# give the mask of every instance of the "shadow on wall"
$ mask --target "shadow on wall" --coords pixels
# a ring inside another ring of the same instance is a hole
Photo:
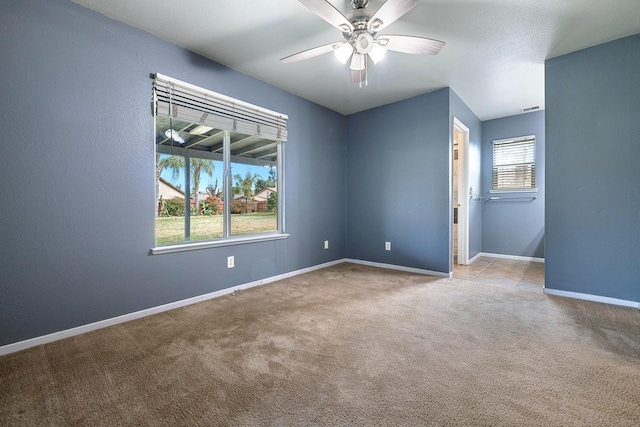
[[[396,245],[391,241],[391,251],[381,250],[382,255],[377,256],[373,259],[368,259],[362,260],[378,263],[398,266],[404,268],[413,268],[419,270],[445,275],[450,272],[439,270],[436,266],[426,265],[424,259],[416,255],[416,251],[414,247],[401,247],[401,244]]]
[[[534,238],[529,245],[528,244],[525,253],[534,254],[538,255],[536,254],[544,254],[544,240],[545,230],[543,226],[538,232]]]

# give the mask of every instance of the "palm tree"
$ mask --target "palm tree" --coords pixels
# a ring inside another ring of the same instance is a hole
[[[199,212],[198,197],[200,180],[201,176],[201,172],[204,172],[212,178],[214,168],[214,164],[212,160],[208,160],[199,158],[192,158],[190,163],[191,169],[191,175],[193,183],[193,192],[196,211],[197,215]]]
[[[249,202],[253,203],[255,194],[254,191],[254,185],[259,177],[259,175],[247,172],[243,179],[238,173],[234,177],[236,180],[236,188],[241,189],[246,201],[247,213],[248,211],[248,204]]]
[[[218,188],[218,179],[216,178],[215,184],[209,184],[206,188],[207,193],[211,196],[213,196],[220,197],[221,193],[221,189]]]
[[[172,155],[171,156],[163,155],[162,157],[160,153],[156,153],[156,191],[157,203],[161,202],[160,201],[159,186],[159,182],[161,174],[164,169],[170,169],[172,172],[172,177],[175,181],[179,176],[180,171],[184,166],[184,158],[180,156],[176,156]]]
[[[184,167],[184,158],[180,156],[173,156],[175,155],[161,157],[161,153],[156,153],[156,180],[158,181],[164,169],[172,169],[172,176],[174,180],[178,178],[180,170]]]
[[[267,183],[267,187],[276,187],[277,183],[277,169],[273,167],[270,167],[268,177]]]

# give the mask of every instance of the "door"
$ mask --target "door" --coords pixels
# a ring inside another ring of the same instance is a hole
[[[454,202],[454,214],[452,230],[453,263],[464,265],[469,265],[469,202],[470,198],[469,177],[469,129],[460,121],[456,118],[454,118],[453,132],[454,146],[453,160],[454,182],[452,199]]]

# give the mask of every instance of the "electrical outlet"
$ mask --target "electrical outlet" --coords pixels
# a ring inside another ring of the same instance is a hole
[[[228,256],[227,259],[227,267],[230,268],[234,268],[234,256]]]
[[[385,242],[385,250],[387,251],[391,251],[391,243],[389,242]]]
[[[329,247],[329,242],[330,241],[326,240],[324,242],[324,249],[328,249]]]

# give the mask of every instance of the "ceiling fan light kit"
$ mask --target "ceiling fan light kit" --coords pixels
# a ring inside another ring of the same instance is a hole
[[[417,4],[419,0],[388,0],[375,12],[366,8],[370,0],[351,0],[352,11],[345,16],[327,0],[298,0],[321,18],[342,32],[346,41],[333,43],[306,50],[280,59],[284,63],[290,63],[312,58],[328,52],[333,51],[338,61],[346,65],[348,61],[353,83],[359,83],[361,87],[363,82],[367,83],[367,64],[369,59],[375,64],[379,63],[385,55],[387,50],[413,54],[426,54],[435,55],[441,50],[445,43],[441,41],[416,36],[398,35],[384,35],[378,36],[378,32],[401,17]]]
[[[365,68],[365,62],[366,58],[365,55],[358,53],[354,53],[352,57],[350,65],[350,69],[355,71],[364,70]]]
[[[370,57],[374,64],[378,64],[383,58],[385,55],[387,51],[381,44],[377,43],[375,43],[372,49],[369,53],[369,57]]]
[[[346,41],[333,50],[336,57],[340,63],[345,64],[349,61],[354,50],[352,45]]]
[[[357,51],[362,54],[367,54],[373,49],[374,41],[372,36],[368,33],[363,32],[358,35],[355,42]]]

